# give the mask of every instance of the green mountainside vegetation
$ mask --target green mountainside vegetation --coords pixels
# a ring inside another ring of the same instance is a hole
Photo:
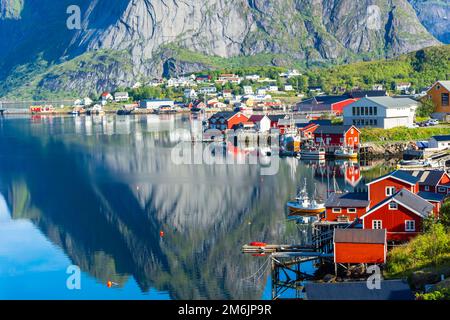
[[[411,82],[413,88],[420,91],[431,85],[437,80],[450,79],[450,45],[428,48],[394,58],[367,62],[358,62],[345,65],[325,65],[305,66],[300,62],[292,64],[302,72],[301,76],[291,78],[286,81],[299,93],[308,93],[308,88],[312,86],[321,86],[324,92],[331,94],[336,94],[356,88],[371,89],[374,84],[379,84],[389,91],[393,92],[397,82]],[[5,81],[0,84],[0,96],[9,99],[39,99],[72,98],[89,95],[96,98],[104,90],[113,91],[127,87],[120,84],[114,88],[98,88],[98,84],[108,80],[101,79],[106,72],[110,78],[128,73],[132,79],[146,83],[152,80],[138,77],[131,75],[132,63],[126,51],[100,50],[93,52],[86,53],[75,59],[55,65],[49,65],[44,59],[40,59],[35,63],[19,67]],[[276,84],[280,86],[286,82],[278,75],[288,68],[271,66],[269,61],[275,57],[271,55],[259,55],[247,57],[236,57],[227,59],[214,56],[207,56],[185,50],[180,50],[176,58],[187,63],[194,61],[204,66],[205,70],[195,74],[207,74],[212,76],[214,81],[220,73],[235,73],[239,75],[256,74],[276,80]],[[180,96],[182,89],[166,88],[149,89],[145,87],[139,90],[149,94],[134,94],[140,98],[145,98],[149,95],[164,97]],[[243,85],[251,85],[256,87],[265,85],[244,80],[239,86],[227,84],[226,88],[231,89],[236,93],[242,93]],[[89,87],[86,83],[85,78],[89,78]]]

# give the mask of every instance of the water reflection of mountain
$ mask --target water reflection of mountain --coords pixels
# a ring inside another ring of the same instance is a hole
[[[56,119],[43,123],[35,120],[31,125],[25,120],[3,123],[0,133],[2,148],[2,181],[8,186],[13,218],[26,218],[32,220],[52,242],[62,247],[75,264],[102,281],[113,279],[122,284],[128,276],[133,276],[144,292],[151,287],[170,292],[171,296],[178,299],[205,298],[260,298],[264,283],[251,284],[240,280],[256,271],[264,261],[240,254],[240,245],[252,240],[283,241],[296,236],[296,232],[284,223],[284,203],[295,191],[296,183],[290,179],[291,169],[286,163],[281,165],[279,176],[261,177],[256,169],[246,166],[173,166],[167,156],[173,143],[168,129],[173,125],[136,120],[120,123],[112,121],[100,122],[89,131],[90,123]],[[309,171],[301,167],[296,173],[297,178]],[[160,229],[166,233],[163,239],[158,238]]]

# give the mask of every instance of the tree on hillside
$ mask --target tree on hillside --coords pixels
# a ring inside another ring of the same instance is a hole
[[[425,98],[421,101],[421,102],[419,106],[416,111],[416,115],[419,117],[430,117],[430,115],[434,112],[435,108],[435,107],[431,99]]]

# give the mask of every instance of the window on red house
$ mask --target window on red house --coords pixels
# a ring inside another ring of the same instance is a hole
[[[372,223],[372,229],[382,229],[382,221],[380,220],[373,220]]]

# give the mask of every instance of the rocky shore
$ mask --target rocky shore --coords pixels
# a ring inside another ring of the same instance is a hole
[[[361,158],[368,159],[387,159],[397,157],[402,157],[403,153],[407,148],[410,143],[408,142],[387,142],[382,144],[369,143],[365,143],[361,148],[360,155],[361,153]]]

